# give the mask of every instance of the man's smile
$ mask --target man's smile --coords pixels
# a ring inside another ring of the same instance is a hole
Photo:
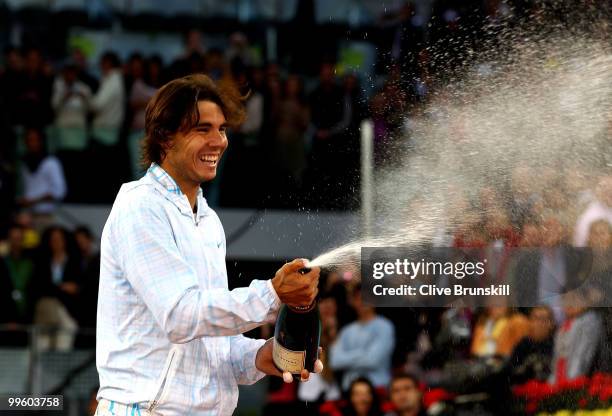
[[[214,167],[217,165],[219,158],[220,154],[202,154],[199,156],[199,160],[203,163],[210,167]]]

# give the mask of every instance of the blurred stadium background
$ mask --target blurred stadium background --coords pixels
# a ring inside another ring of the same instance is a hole
[[[158,87],[176,77],[199,71],[249,92],[247,122],[230,135],[230,146],[216,181],[203,187],[210,205],[218,211],[227,234],[229,280],[232,287],[247,285],[252,278],[268,278],[285,259],[312,257],[336,245],[360,225],[360,124],[371,119],[374,136],[374,165],[381,168],[390,161],[384,151],[390,143],[409,139],[410,116],[420,113],[436,89],[438,69],[427,48],[461,36],[463,46],[478,49],[492,29],[538,11],[539,6],[530,1],[472,0],[190,0],[3,0],[0,7],[0,212],[0,394],[64,394],[65,415],[93,414],[97,384],[94,349],[99,237],[119,185],[142,175],[138,157],[146,103]],[[342,330],[372,312],[352,292],[343,275],[331,273],[323,278],[325,296],[321,303],[328,368],[323,377],[305,387],[267,379],[243,389],[236,415],[308,414],[382,414],[393,411],[394,402],[389,385],[391,374],[407,371],[418,375],[406,389],[432,414],[504,414],[524,414],[532,401],[517,386],[551,379],[551,368],[560,361],[578,368],[565,382],[580,380],[567,391],[593,390],[587,406],[607,408],[611,402],[609,309],[585,307],[556,313],[545,307],[526,310],[409,309],[376,311],[378,321],[392,324],[394,336],[374,342],[367,330],[353,348],[365,362],[355,368],[332,357]],[[542,195],[525,210],[558,207],[559,199],[580,200],[581,208],[572,218],[542,224],[514,216],[511,208],[489,219],[483,214],[464,235],[451,236],[450,244],[483,247],[500,242],[510,246],[539,245],[546,234],[554,248],[569,245],[581,234],[585,245],[608,248],[612,245],[612,177],[578,172],[569,181]],[[373,385],[354,382],[348,395],[347,373],[365,375]],[[503,198],[490,191],[474,204],[496,203]],[[513,180],[524,181],[538,172],[517,172]],[[268,338],[273,328],[265,327],[251,335]],[[446,48],[447,54],[460,54],[461,48]],[[567,329],[580,320],[581,330]],[[597,214],[584,220],[585,213],[595,210]]]

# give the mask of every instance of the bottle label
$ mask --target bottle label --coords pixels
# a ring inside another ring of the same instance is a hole
[[[290,350],[281,345],[275,338],[273,341],[273,361],[276,366],[283,371],[287,371],[293,374],[300,374],[305,364],[306,351],[296,351]]]

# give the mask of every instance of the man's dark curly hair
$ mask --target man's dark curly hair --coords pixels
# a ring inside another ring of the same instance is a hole
[[[237,89],[230,85],[218,84],[204,74],[192,74],[169,82],[160,88],[147,106],[145,120],[145,136],[142,149],[142,163],[145,168],[154,162],[160,165],[165,157],[166,151],[171,144],[175,134],[179,132],[187,133],[199,123],[198,101],[210,101],[217,104],[221,109],[229,127],[236,127],[244,121],[245,117],[244,99],[240,95]]]

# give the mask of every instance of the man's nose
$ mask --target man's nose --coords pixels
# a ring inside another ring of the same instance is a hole
[[[223,133],[219,131],[216,131],[211,134],[211,139],[210,144],[213,146],[223,147],[226,143],[227,139]]]

